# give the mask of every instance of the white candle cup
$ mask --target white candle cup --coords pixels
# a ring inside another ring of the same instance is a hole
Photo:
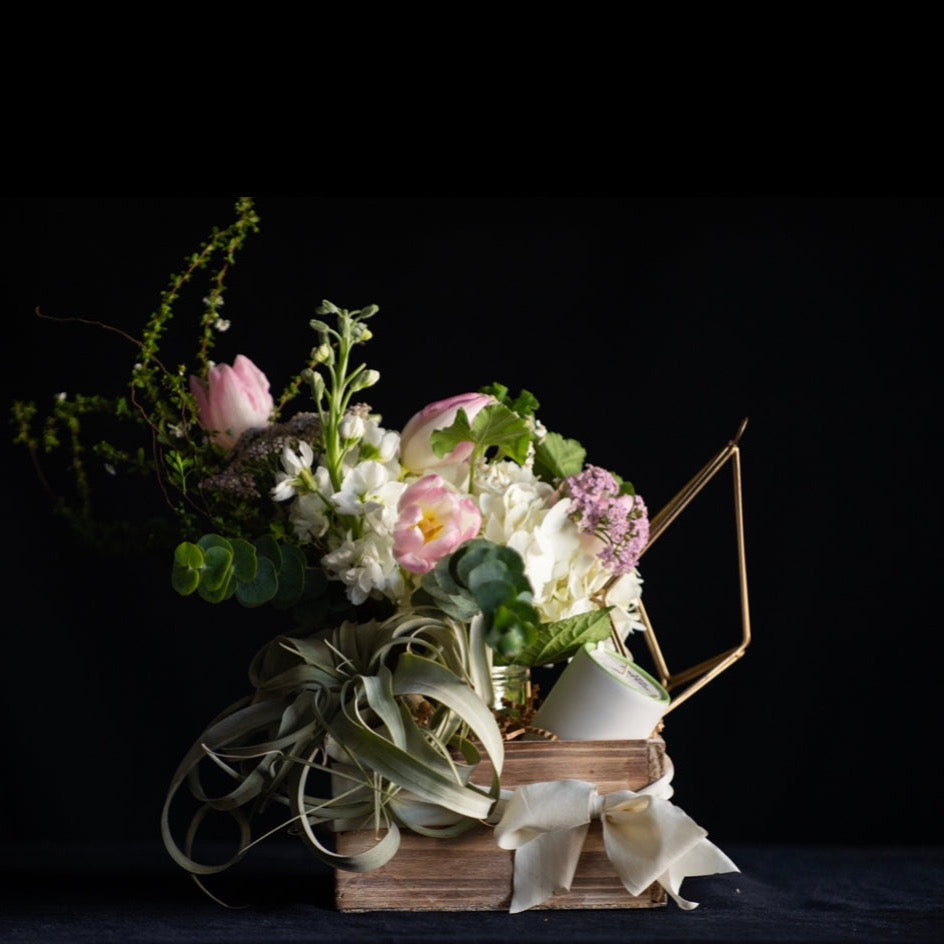
[[[575,655],[561,674],[533,717],[533,725],[552,733],[562,740],[636,740],[649,738],[669,706],[670,696],[663,686],[636,664],[610,649],[598,648],[593,644],[585,644]]]

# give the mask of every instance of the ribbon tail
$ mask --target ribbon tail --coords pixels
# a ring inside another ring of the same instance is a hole
[[[656,879],[679,907],[684,910],[694,910],[700,903],[687,900],[680,895],[680,888],[684,878],[689,877],[741,871],[732,860],[716,846],[703,839],[679,859],[670,864],[666,871]]]
[[[509,913],[518,913],[539,905],[558,892],[570,890],[589,823],[569,829],[557,830],[543,834],[519,847],[514,854],[514,869],[513,892]]]

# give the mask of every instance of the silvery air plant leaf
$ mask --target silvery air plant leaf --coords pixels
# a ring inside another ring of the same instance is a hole
[[[171,856],[194,876],[210,875],[229,867],[247,852],[252,841],[251,821],[264,806],[287,807],[291,813],[282,825],[300,832],[316,855],[336,867],[358,871],[379,867],[397,852],[401,825],[442,836],[457,835],[486,817],[498,797],[504,750],[502,735],[488,706],[470,680],[487,675],[484,648],[470,648],[467,629],[461,622],[414,612],[379,623],[344,623],[334,631],[305,638],[278,637],[258,652],[249,670],[256,692],[228,708],[196,740],[175,773],[162,815],[162,833]],[[193,857],[193,846],[201,822],[210,811],[232,815],[241,837],[233,857],[222,863],[203,863]],[[370,825],[384,834],[375,846],[355,856],[340,856],[322,843],[314,830],[334,823]],[[181,847],[171,827],[173,806],[184,786],[198,803]],[[211,761],[223,768],[233,781],[232,789],[210,797],[201,788],[200,766]],[[469,774],[485,753],[496,771],[489,790],[469,784]],[[329,773],[343,788],[318,795],[308,791],[313,772]],[[423,807],[435,814],[418,816]]]

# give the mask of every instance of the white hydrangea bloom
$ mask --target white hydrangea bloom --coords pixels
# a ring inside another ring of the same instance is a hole
[[[634,570],[620,576],[607,592],[606,602],[613,605],[612,618],[620,637],[624,639],[629,633],[637,631],[645,631],[645,625],[638,618],[638,608],[637,604],[641,596],[643,582],[638,570]]]
[[[483,516],[482,536],[498,544],[504,544],[516,550],[524,560],[525,572],[534,590],[534,605],[544,621],[551,622],[588,612],[596,608],[592,598],[612,576],[596,555],[596,548],[588,547],[569,515],[570,499],[556,500],[553,487],[536,478],[531,470],[509,462],[500,462],[481,468],[476,480],[480,488],[478,503]],[[630,614],[639,596],[641,583],[636,575],[629,575],[617,581],[608,593],[607,602],[615,605],[614,616],[618,628],[623,635],[635,627]]]
[[[534,590],[534,604],[544,619],[545,587],[562,574],[579,541],[576,527],[566,518],[567,504],[562,502],[552,505],[554,491],[551,486],[537,479],[531,470],[509,462],[499,462],[480,469],[476,480],[479,487],[478,504],[483,517],[481,535],[497,544],[510,546],[520,554],[524,562],[525,570]]]

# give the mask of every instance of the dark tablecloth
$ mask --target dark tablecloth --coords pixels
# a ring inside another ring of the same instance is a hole
[[[0,942],[127,944],[133,942],[225,942],[229,944],[275,944],[279,942],[504,942],[594,942],[812,942],[944,942],[944,847],[864,847],[727,845],[723,850],[739,865],[740,873],[685,879],[681,893],[701,906],[687,913],[670,901],[666,907],[648,910],[530,911],[515,915],[495,912],[397,912],[339,913],[333,906],[333,873],[293,840],[264,843],[212,888],[240,907],[225,907],[208,898],[169,858],[159,843],[0,845]]]

